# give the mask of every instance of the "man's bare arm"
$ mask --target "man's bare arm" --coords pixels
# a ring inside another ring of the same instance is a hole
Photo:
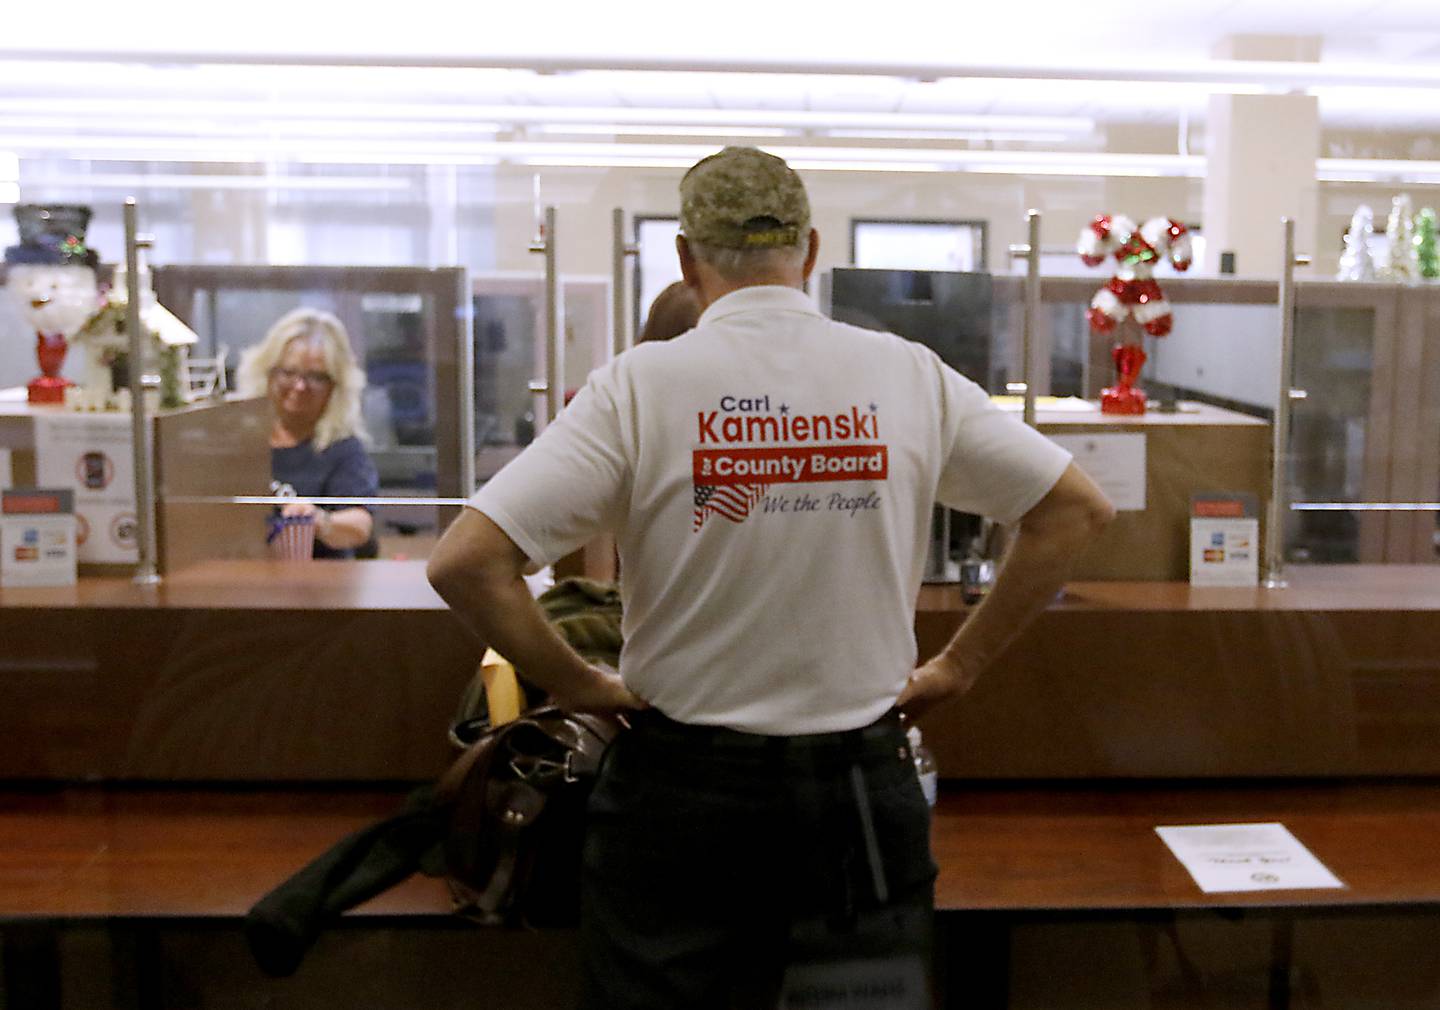
[[[467,507],[443,535],[430,557],[426,575],[437,592],[485,644],[499,652],[531,681],[554,697],[557,703],[571,710],[608,711],[645,707],[643,702],[623,686],[618,675],[589,664],[564,641],[548,622],[522,578],[527,559],[517,545],[488,516]]]
[[[899,699],[899,706],[913,717],[938,703],[963,694],[1019,633],[1044,610],[1067,580],[1074,559],[1114,517],[1114,507],[1093,482],[1072,462],[1046,496],[1021,518],[1016,538],[987,597],[969,615],[955,635],[937,655],[916,670]]]

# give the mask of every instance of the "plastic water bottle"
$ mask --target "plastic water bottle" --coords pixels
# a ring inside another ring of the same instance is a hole
[[[919,728],[912,726],[907,729],[907,737],[923,793],[928,804],[933,807],[936,803],[938,791],[938,768],[932,753],[924,744]]]

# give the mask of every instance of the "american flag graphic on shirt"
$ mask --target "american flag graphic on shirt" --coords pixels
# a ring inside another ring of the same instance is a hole
[[[739,523],[747,517],[754,506],[764,496],[766,484],[737,484],[733,485],[694,485],[694,520],[693,529],[699,530],[710,515],[717,515],[732,522]]]
[[[799,411],[789,404],[767,394],[750,397],[721,396],[715,409],[697,411],[696,439],[692,447],[693,530],[698,533],[715,515],[733,524],[743,523],[764,501],[764,512],[791,513],[793,499],[781,498],[772,503],[767,497],[777,485],[886,481],[888,474],[888,447],[880,439],[879,405],[873,402],[817,411]],[[796,512],[809,512],[818,508],[818,498]],[[842,507],[837,500],[830,508]],[[832,497],[844,499],[837,491]]]

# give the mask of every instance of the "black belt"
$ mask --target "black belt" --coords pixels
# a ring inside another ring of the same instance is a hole
[[[652,708],[627,715],[632,727],[641,737],[661,741],[673,741],[696,747],[706,747],[713,751],[799,754],[804,753],[871,753],[878,747],[894,748],[903,738],[902,718],[898,709],[893,708],[868,725],[848,730],[808,734],[776,735],[746,732],[725,727],[679,722]]]

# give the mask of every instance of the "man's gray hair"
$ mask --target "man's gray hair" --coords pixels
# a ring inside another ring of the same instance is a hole
[[[727,281],[733,283],[771,277],[803,268],[810,241],[808,235],[801,245],[754,249],[735,249],[712,246],[691,240],[687,243],[693,256],[711,267]]]

